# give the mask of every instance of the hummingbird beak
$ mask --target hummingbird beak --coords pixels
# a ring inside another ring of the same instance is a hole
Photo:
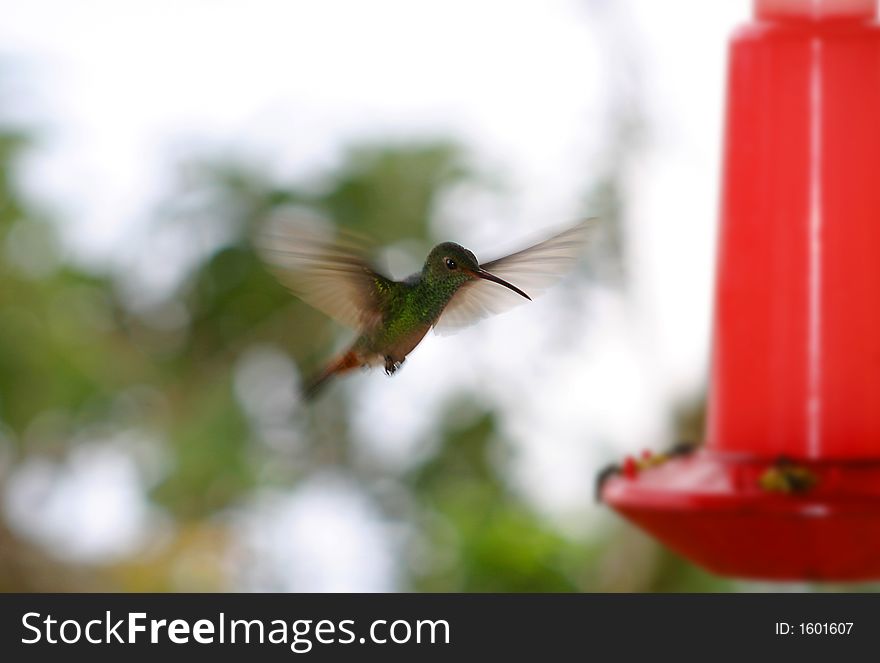
[[[512,284],[489,272],[481,268],[479,268],[472,272],[476,277],[486,280],[491,281],[506,287],[527,299],[531,301],[531,297],[523,291]]]

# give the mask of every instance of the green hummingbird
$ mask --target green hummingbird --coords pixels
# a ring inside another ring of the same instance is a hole
[[[393,375],[432,327],[439,334],[450,333],[489,315],[497,313],[529,300],[562,277],[582,253],[593,219],[587,219],[515,253],[483,263],[479,262],[473,252],[454,242],[441,242],[430,251],[421,270],[400,281],[385,276],[371,265],[362,244],[347,236],[333,236],[324,230],[288,220],[280,223],[275,232],[262,235],[258,244],[262,255],[284,285],[304,301],[342,323],[357,330],[357,337],[348,349],[332,360],[304,386],[304,399],[312,398],[330,378],[360,367],[383,365],[387,375]]]

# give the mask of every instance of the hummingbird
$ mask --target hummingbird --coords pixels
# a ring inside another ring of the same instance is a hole
[[[593,219],[581,221],[523,249],[500,258],[481,263],[472,251],[454,242],[442,242],[431,249],[421,270],[401,280],[394,280],[384,275],[371,264],[361,243],[342,235],[333,236],[326,231],[287,219],[280,222],[276,231],[260,235],[258,248],[281,282],[302,300],[357,332],[355,342],[304,384],[303,398],[309,400],[333,377],[361,367],[384,366],[385,373],[393,376],[432,327],[440,335],[454,332],[483,318],[528,301],[558,280],[572,267],[583,251]]]

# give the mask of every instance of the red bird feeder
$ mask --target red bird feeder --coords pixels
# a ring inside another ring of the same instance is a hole
[[[602,485],[602,499],[671,548],[712,571],[725,575],[783,580],[862,580],[880,577],[880,34],[874,0],[755,0],[755,20],[735,33],[731,42],[726,137],[707,441],[697,452],[660,462],[639,462],[637,470],[614,475]]]

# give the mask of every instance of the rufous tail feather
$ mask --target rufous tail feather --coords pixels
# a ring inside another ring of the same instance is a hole
[[[332,361],[321,371],[312,377],[305,385],[303,392],[303,400],[309,400],[313,399],[325,384],[335,375],[349,371],[360,366],[362,363],[354,351],[349,351]]]

